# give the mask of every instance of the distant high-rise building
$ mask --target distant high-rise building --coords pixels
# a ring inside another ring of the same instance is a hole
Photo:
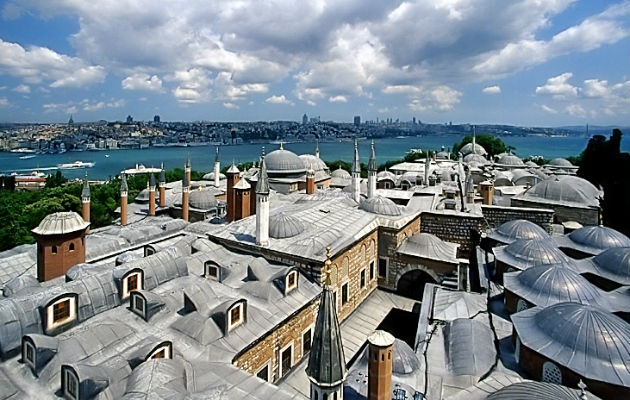
[[[129,124],[133,123],[133,119],[131,115],[128,115],[126,119],[127,124]]]
[[[360,116],[354,116],[354,125],[357,127],[359,127],[361,122],[361,120]]]
[[[305,113],[302,117],[302,124],[305,125],[308,123],[308,117]]]
[[[160,123],[160,117],[159,115],[155,115],[153,119],[153,122],[156,123]]]
[[[414,126],[416,123],[416,117],[413,117],[413,118],[412,122]]]

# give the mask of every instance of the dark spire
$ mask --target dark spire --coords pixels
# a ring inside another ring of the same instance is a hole
[[[90,198],[90,188],[89,186],[87,173],[86,171],[83,187],[81,197],[84,198]]]
[[[121,192],[128,192],[128,186],[126,176],[125,174],[122,174],[121,182],[121,186],[120,188]]]
[[[368,171],[372,171],[376,172],[377,171],[377,167],[375,157],[374,145],[374,141],[372,139],[371,146],[371,153],[368,165]]]
[[[258,180],[256,186],[256,194],[269,194],[269,184],[268,180],[267,169],[265,159],[264,146],[262,149],[262,154],[259,173],[258,176]]]
[[[188,153],[187,162],[186,160],[186,165],[184,165],[188,168],[191,168],[191,164],[190,153]]]
[[[318,385],[327,386],[332,386],[340,384],[344,381],[346,374],[345,361],[341,333],[333,299],[334,295],[331,288],[330,271],[331,260],[330,259],[330,247],[327,247],[327,258],[325,264],[326,279],[320,301],[318,313],[314,330],[314,335],[307,368],[306,373],[311,381]]]
[[[188,178],[188,174],[185,172],[183,176],[182,185],[183,188],[187,188],[189,185]]]
[[[358,149],[357,144],[357,140],[355,137],[354,150],[354,159],[353,161],[352,172],[355,172],[360,173],[361,171]]]
[[[155,188],[156,184],[156,182],[155,177],[153,173],[151,173],[150,178],[149,186]]]

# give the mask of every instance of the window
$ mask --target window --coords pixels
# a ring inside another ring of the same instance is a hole
[[[169,341],[165,341],[156,346],[146,358],[146,360],[151,359],[172,359],[172,343]]]
[[[152,355],[151,358],[158,359],[165,358],[166,354],[166,350],[164,349],[163,349],[158,352]]]
[[[74,371],[69,368],[64,368],[62,377],[64,382],[63,387],[63,392],[64,396],[68,399],[74,400],[78,399],[79,389],[79,382],[78,378],[74,372]]]
[[[33,344],[28,340],[23,340],[22,358],[24,362],[30,366],[31,368],[35,368],[35,348]]]
[[[211,279],[215,280],[219,280],[219,268],[217,264],[211,261],[206,261],[204,265],[204,273],[205,277]]]
[[[57,254],[57,246],[53,245],[51,249],[52,254]]]
[[[379,258],[378,271],[378,276],[384,278],[386,278],[387,274],[388,258]]]
[[[155,254],[155,249],[151,247],[146,246],[144,250],[144,256],[147,257],[151,255]]]
[[[374,273],[375,271],[374,265],[374,261],[372,261],[370,262],[369,271],[369,279],[370,281],[374,279],[375,275]]]
[[[141,295],[137,294],[133,296],[132,297],[132,307],[135,312],[144,318],[146,317],[145,300]]]
[[[346,283],[342,285],[341,291],[342,301],[342,306],[344,306],[348,301],[348,284],[346,281]]]
[[[75,250],[75,248],[74,243],[70,243],[69,246],[69,251],[71,252]]]
[[[76,316],[77,298],[76,294],[66,294],[68,295],[63,295],[52,301],[46,306],[46,330],[51,330],[67,323],[75,319]]]
[[[53,322],[58,322],[67,318],[70,316],[70,299],[65,300],[53,305]]]
[[[293,344],[291,343],[282,350],[281,351],[281,355],[280,376],[284,376],[289,371],[292,366],[293,358]]]
[[[285,281],[286,287],[285,294],[290,292],[292,290],[297,286],[297,272],[295,271],[290,271],[286,278],[286,283]]]
[[[528,309],[528,305],[527,304],[523,299],[520,299],[517,301],[516,312],[520,312],[525,310]]]
[[[257,377],[265,381],[269,382],[269,363],[266,364],[266,365],[259,370],[256,374]]]
[[[364,288],[366,285],[366,270],[364,269],[362,269],[360,273],[360,288]]]
[[[389,182],[385,182],[384,185],[385,189],[390,189],[391,187],[391,183]]]
[[[561,372],[558,366],[551,362],[547,361],[543,363],[542,380],[543,382],[552,383],[560,385],[562,384],[562,377]]]
[[[139,269],[133,269],[126,274],[123,278],[122,285],[122,299],[129,297],[130,293],[134,291],[143,289],[143,271]]]
[[[310,351],[312,342],[312,329],[309,327],[302,335],[302,355],[303,357]]]
[[[240,302],[235,305],[229,310],[228,315],[228,331],[233,329],[243,322],[243,304],[244,303]]]

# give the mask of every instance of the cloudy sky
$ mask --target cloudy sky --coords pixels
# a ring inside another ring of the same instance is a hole
[[[388,118],[410,120],[413,116],[424,122],[485,123],[555,126],[570,124],[630,124],[630,2],[554,0],[428,0],[410,1],[380,0],[229,0],[7,0],[0,3],[0,121],[66,121],[71,113],[76,121],[120,120],[131,114],[136,120],[149,120],[157,113],[165,120],[204,120],[237,121],[288,119],[298,121],[303,113],[327,120],[350,121],[355,114],[365,119]]]

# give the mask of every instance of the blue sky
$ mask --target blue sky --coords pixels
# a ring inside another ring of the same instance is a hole
[[[0,0],[0,122],[65,122],[72,113],[75,121],[122,120],[130,113],[136,120],[149,120],[157,113],[165,120],[216,120],[220,121],[299,120],[303,113],[326,120],[351,121],[355,114],[363,119],[390,118],[408,120],[414,117],[424,122],[483,123],[547,126],[594,124],[630,125],[630,5],[626,2],[558,0],[478,0],[408,1],[382,0],[306,1],[286,0],[262,1],[154,0]]]

